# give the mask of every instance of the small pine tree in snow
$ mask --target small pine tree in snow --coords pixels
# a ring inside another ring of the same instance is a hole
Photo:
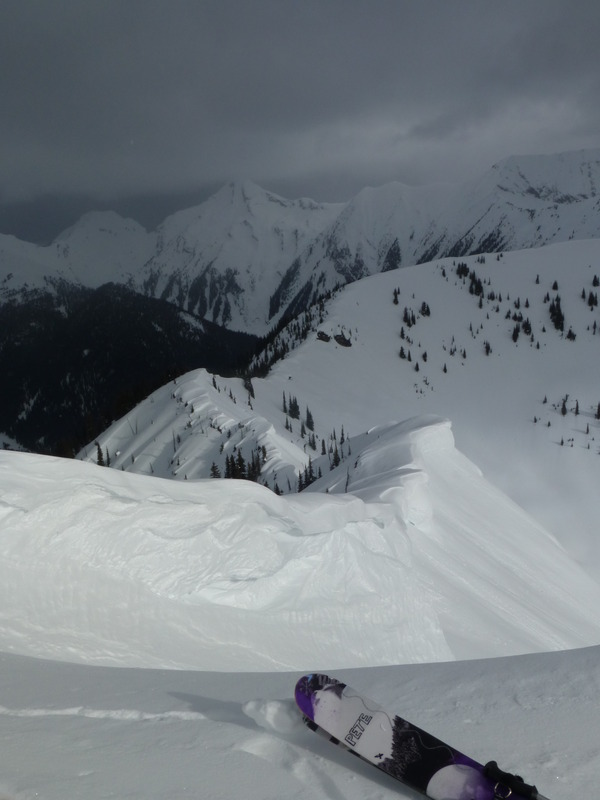
[[[306,413],[306,426],[309,430],[314,431],[314,421],[313,416],[309,408],[307,406]]]
[[[300,409],[298,401],[295,397],[290,396],[288,404],[288,412],[290,417],[294,419],[300,419]]]

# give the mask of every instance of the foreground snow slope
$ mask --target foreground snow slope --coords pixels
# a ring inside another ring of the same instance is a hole
[[[310,488],[325,490],[281,497],[252,482],[209,480],[178,482],[131,474],[79,462],[0,452],[0,484],[3,488],[0,527],[0,594],[3,619],[0,648],[35,655],[112,664],[236,670],[310,669],[316,663],[332,667],[435,661],[577,647],[600,642],[600,588],[537,523],[484,479],[479,470],[456,450],[449,424],[431,417],[378,428],[353,440],[354,467],[340,466]]]
[[[123,798],[144,800],[225,799],[243,797],[249,800],[395,800],[416,800],[417,795],[306,729],[291,700],[298,673],[238,674],[91,667],[0,655],[3,693],[0,706],[0,796],[5,800],[45,800]],[[596,797],[600,762],[600,716],[598,706],[600,652],[597,648],[479,661],[337,671],[337,675],[386,706],[482,761],[494,759],[537,785],[541,793],[554,800]]]

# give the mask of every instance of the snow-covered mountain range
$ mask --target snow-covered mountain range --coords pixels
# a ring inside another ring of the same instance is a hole
[[[168,300],[197,316],[232,329],[263,336],[283,317],[304,309],[317,296],[339,284],[379,272],[447,256],[525,248],[572,239],[599,236],[600,149],[547,156],[512,157],[494,166],[479,179],[462,185],[407,186],[398,182],[363,190],[346,204],[321,204],[305,199],[289,201],[248,182],[227,185],[201,205],[171,215],[153,232],[147,232],[138,224],[112,213],[89,213],[47,248],[18,241],[9,236],[0,236],[0,299],[14,298],[25,284],[30,288],[51,287],[58,278],[93,288],[110,281],[124,283],[142,293]]]
[[[307,199],[288,201],[251,183],[227,185],[201,205],[172,214],[154,233],[113,213],[90,213],[45,248],[0,235],[0,370],[10,378],[0,402],[0,429],[11,439],[40,452],[71,454],[122,412],[124,396],[132,405],[163,382],[168,375],[198,367],[229,373],[241,370],[258,347],[257,337],[274,331],[340,286],[367,276],[444,257],[527,248],[599,235],[598,186],[600,150],[546,156],[510,158],[494,167],[480,179],[463,185],[411,187],[397,183],[364,190],[346,204],[319,204]],[[161,361],[156,365],[147,342],[160,337]],[[105,351],[119,355],[120,371],[107,361]],[[75,438],[61,421],[77,420]],[[51,341],[68,343],[48,350]],[[46,407],[35,399],[47,397]]]

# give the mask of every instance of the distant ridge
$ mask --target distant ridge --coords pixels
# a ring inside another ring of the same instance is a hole
[[[45,288],[58,278],[94,288],[108,281],[123,283],[144,294],[166,300],[199,317],[235,330],[264,335],[283,317],[306,307],[322,292],[375,273],[443,257],[530,248],[565,240],[600,237],[600,149],[534,156],[513,156],[497,163],[478,179],[462,184],[412,187],[396,182],[362,190],[347,203],[324,204],[308,199],[288,200],[249,181],[229,183],[199,205],[172,214],[153,232],[147,232],[137,223],[112,212],[89,213],[45,248],[0,235],[0,301],[16,297],[22,286]]]

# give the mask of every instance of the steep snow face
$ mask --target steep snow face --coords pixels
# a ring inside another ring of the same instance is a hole
[[[486,482],[477,469],[456,451],[448,422],[424,419],[372,431],[353,441],[354,468],[330,471],[306,493],[282,497],[252,482],[214,480],[178,483],[72,462],[10,453],[0,454],[1,479],[5,494],[0,535],[0,582],[4,620],[0,648],[18,640],[21,653],[134,665],[147,664],[214,669],[309,669],[316,661],[333,667],[445,660],[577,647],[600,640],[600,589],[532,519]],[[84,636],[86,653],[78,652],[76,641]]]
[[[201,317],[234,329],[264,332],[272,322],[269,312],[269,299],[282,280],[284,270],[292,264],[299,254],[340,211],[341,204],[320,204],[304,199],[294,201],[286,200],[249,182],[229,184],[200,206],[180,212],[170,217],[160,226],[157,253],[144,267],[144,290],[173,301]]]
[[[600,177],[600,150],[591,150],[565,153],[549,156],[515,156],[498,163],[480,178],[463,186],[460,196],[456,196],[447,218],[446,231],[440,251],[436,254],[463,255],[467,253],[503,250],[515,250],[575,239],[596,238],[600,232],[598,213],[600,202],[597,193]],[[471,225],[465,226],[467,220],[471,220]]]

